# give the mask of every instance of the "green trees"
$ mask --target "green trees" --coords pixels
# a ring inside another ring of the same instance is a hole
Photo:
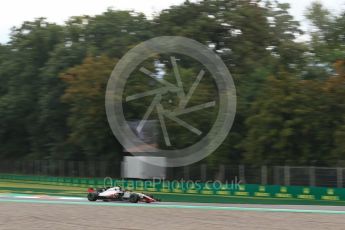
[[[333,134],[334,143],[335,145],[330,156],[332,164],[345,165],[344,159],[345,159],[345,147],[344,143],[345,133],[345,115],[344,117],[345,105],[344,101],[345,93],[344,85],[345,83],[345,60],[340,60],[335,63],[336,75],[334,78],[330,79],[329,87],[327,88],[329,93],[332,97],[332,102],[333,108],[331,112],[338,115],[334,118],[334,122],[336,125]]]
[[[247,118],[246,122],[248,129],[248,134],[245,140],[242,144],[246,151],[245,159],[249,162],[256,162],[259,164],[315,164],[319,161],[324,161],[327,154],[323,153],[330,151],[329,141],[332,137],[328,130],[335,128],[330,126],[329,121],[324,118],[327,111],[327,100],[322,91],[320,82],[302,81],[286,74],[281,73],[279,78],[269,78],[260,97],[256,101],[253,105],[252,110],[253,115]]]
[[[284,58],[282,67],[284,71],[280,71],[273,73],[271,78],[267,79],[260,95],[252,105],[250,116],[246,117],[247,134],[241,145],[244,149],[246,162],[262,164],[275,164],[326,165],[344,164],[343,148],[342,144],[344,140],[343,131],[344,95],[345,89],[342,71],[343,61],[345,57],[343,36],[344,26],[344,14],[337,17],[331,14],[318,3],[313,3],[306,13],[307,17],[312,23],[314,27],[310,42],[292,47],[286,52],[297,62],[286,65],[290,60]],[[294,70],[289,67],[294,67]]]
[[[94,57],[87,57],[82,64],[69,69],[61,75],[61,79],[67,84],[64,94],[61,98],[62,102],[69,105],[69,111],[70,115],[66,121],[70,129],[67,141],[75,146],[79,149],[78,157],[89,159],[95,159],[97,156],[108,157],[120,156],[117,152],[121,151],[118,144],[115,142],[109,126],[107,122],[104,105],[104,93],[106,88],[106,84],[114,65],[115,61],[105,56]]]
[[[50,53],[61,40],[62,27],[48,23],[43,19],[38,19],[33,22],[26,22],[19,28],[13,29],[10,44],[4,47],[5,53],[3,53],[4,57],[0,64],[1,77],[1,81],[5,81],[6,90],[0,95],[1,113],[0,117],[2,122],[1,135],[1,155],[10,158],[22,157],[35,152],[34,145],[35,139],[33,138],[37,129],[38,111],[39,110],[37,102],[41,96],[40,91],[41,82],[40,74],[40,70],[46,63]]]
[[[344,103],[345,13],[337,16],[333,15],[316,2],[305,12],[313,27],[310,41],[297,43],[296,38],[304,32],[299,29],[299,23],[288,13],[289,5],[274,1],[266,2],[247,0],[221,1],[205,0],[197,3],[187,2],[163,11],[150,21],[141,13],[108,10],[101,15],[72,17],[62,26],[51,23],[42,18],[24,23],[21,27],[13,29],[10,43],[0,46],[0,158],[93,159],[100,157],[119,159],[122,148],[112,135],[107,122],[104,109],[105,85],[112,69],[118,60],[130,49],[139,43],[153,37],[166,35],[183,36],[194,39],[206,45],[223,59],[233,76],[237,88],[238,108],[233,128],[223,145],[205,161],[211,164],[244,162],[259,164],[317,164],[321,165],[340,164],[345,158],[344,146],[345,130]],[[187,89],[192,83],[201,66],[191,61],[180,62],[181,77]],[[158,86],[137,74],[129,80],[126,95]],[[150,98],[124,105],[129,119],[141,118],[150,102]],[[212,81],[205,81],[200,84],[193,103],[206,102],[214,97]],[[186,134],[172,122],[168,124],[174,133],[179,133],[172,141],[178,143],[177,147],[187,146],[193,142],[193,136]],[[206,132],[214,114],[208,110],[204,115],[196,113],[182,118],[192,122],[199,121]],[[151,63],[158,60],[165,64],[165,70],[171,70],[165,56],[152,57]],[[174,104],[166,100],[164,106],[168,107]],[[172,76],[167,74],[166,79],[173,82]]]

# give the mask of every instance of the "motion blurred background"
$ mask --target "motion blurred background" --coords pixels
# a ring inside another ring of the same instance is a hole
[[[167,178],[216,179],[224,180],[238,175],[244,182],[259,183],[332,186],[344,187],[345,173],[345,1],[314,2],[310,1],[291,1],[293,8],[285,1],[233,0],[204,0],[195,1],[146,1],[137,6],[138,1],[127,1],[129,5],[122,5],[112,1],[68,3],[72,6],[56,2],[50,6],[39,1],[29,1],[18,4],[3,3],[9,11],[1,13],[0,50],[0,172],[48,175],[81,176],[121,176],[121,162],[126,154],[113,135],[108,125],[104,106],[105,88],[111,72],[119,59],[128,51],[141,42],[154,37],[163,35],[182,36],[197,40],[217,53],[228,67],[234,79],[237,91],[237,112],[233,127],[224,143],[211,155],[202,161],[184,168],[168,169]],[[148,104],[127,105],[126,112],[131,120],[139,119],[144,114]],[[212,113],[200,116],[199,112],[188,114],[189,121],[196,121],[207,130]],[[212,96],[209,81],[200,85],[195,101],[204,100]],[[35,19],[17,24],[23,12],[43,12],[56,12],[51,15],[34,15]],[[148,81],[132,79],[130,92],[152,87]],[[187,82],[189,76],[194,76],[195,65],[187,62],[181,67]],[[194,138],[180,134],[176,141],[177,147],[189,145]],[[170,127],[170,133],[182,133],[173,123]],[[14,26],[8,36],[8,23]],[[153,61],[165,62],[160,56]],[[103,4],[111,7],[106,9]]]

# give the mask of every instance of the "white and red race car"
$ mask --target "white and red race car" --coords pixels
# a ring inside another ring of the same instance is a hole
[[[156,199],[151,195],[140,193],[130,191],[126,190],[122,190],[120,186],[114,186],[116,187],[101,188],[97,189],[91,188],[88,189],[88,193],[87,197],[89,201],[95,201],[99,200],[108,201],[128,201],[132,203],[143,202],[150,203],[159,201],[161,200]]]

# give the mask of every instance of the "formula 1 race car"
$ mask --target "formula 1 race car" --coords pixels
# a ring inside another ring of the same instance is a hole
[[[124,190],[123,190],[118,186],[114,186],[116,187],[101,188],[97,189],[91,188],[88,189],[88,193],[87,198],[90,201],[95,201],[99,200],[108,201],[128,201],[132,203],[143,202],[149,203],[154,202],[161,201],[157,199],[156,199],[151,195]]]

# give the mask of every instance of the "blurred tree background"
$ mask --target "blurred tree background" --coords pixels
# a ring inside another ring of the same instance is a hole
[[[203,160],[212,166],[221,163],[240,163],[276,165],[280,164],[301,165],[345,165],[345,12],[335,16],[318,3],[313,3],[306,11],[306,16],[313,28],[308,41],[298,41],[299,36],[305,33],[289,13],[289,5],[275,1],[241,0],[224,1],[204,0],[197,3],[188,2],[165,10],[150,20],[141,13],[109,10],[101,15],[71,17],[64,26],[48,22],[43,17],[31,22],[24,22],[21,27],[12,29],[10,43],[0,45],[0,159],[40,159],[89,160],[106,159],[119,161],[122,156],[122,148],[113,135],[107,123],[104,105],[106,83],[116,62],[128,51],[141,42],[154,37],[163,35],[184,36],[199,41],[214,50],[225,62],[233,76],[237,90],[238,107],[233,127],[226,140],[215,153]],[[187,65],[182,68],[183,76],[193,76],[190,71],[196,66]],[[207,117],[191,114],[190,120],[199,119],[202,124]],[[204,87],[205,95],[210,95],[209,89]],[[136,115],[138,108],[133,109],[131,113]]]

